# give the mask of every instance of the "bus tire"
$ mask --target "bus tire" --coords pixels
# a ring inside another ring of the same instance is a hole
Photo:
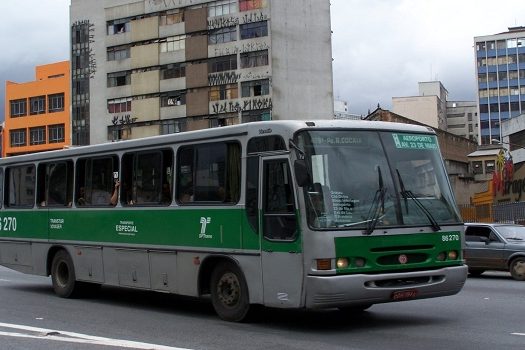
[[[510,272],[513,279],[520,281],[525,281],[525,257],[518,257],[514,259],[513,259],[510,265]]]
[[[240,322],[246,319],[250,308],[248,290],[244,276],[238,266],[231,262],[221,262],[213,271],[211,277],[211,295],[213,307],[220,318],[226,321],[235,322]]]
[[[73,262],[69,254],[64,250],[59,250],[53,257],[51,269],[51,278],[54,291],[59,297],[66,298],[74,297],[78,290],[78,285],[77,285]]]

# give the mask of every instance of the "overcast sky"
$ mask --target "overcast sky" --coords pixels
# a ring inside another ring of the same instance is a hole
[[[418,95],[418,81],[440,80],[448,91],[450,100],[475,100],[474,60],[473,41],[474,36],[489,35],[506,31],[509,26],[525,26],[525,1],[521,0],[427,0],[331,0],[333,44],[334,97],[349,102],[350,112],[364,114],[376,108],[378,102],[385,109],[391,108],[391,97]],[[1,114],[3,118],[5,81],[25,82],[34,80],[34,66],[69,59],[69,0],[35,0],[13,1],[1,0],[0,6],[0,48]]]

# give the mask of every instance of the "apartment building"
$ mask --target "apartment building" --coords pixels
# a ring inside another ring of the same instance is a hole
[[[474,101],[447,101],[446,105],[447,131],[456,135],[464,137],[474,141],[478,142],[479,138],[479,129],[477,109],[477,103]]]
[[[256,121],[288,119],[333,119],[333,101],[330,14],[329,1],[309,0],[222,0],[216,1],[194,0],[145,0],[141,1],[109,0],[71,0],[72,116],[72,141],[74,145],[92,144]]]
[[[71,144],[70,135],[70,65],[69,61],[55,63],[37,66],[35,69],[36,73],[35,81],[20,83],[7,81],[5,92],[5,124],[3,132],[3,142],[2,153],[3,157],[43,151],[61,149]]]
[[[477,105],[475,101],[448,101],[448,90],[439,81],[432,81],[428,82],[419,82],[419,95],[406,97],[392,97],[392,109],[394,113],[404,116],[427,125],[447,131],[458,136],[464,137],[475,141],[479,140],[479,132],[477,112]]]
[[[490,144],[494,139],[502,141],[502,122],[525,113],[525,27],[511,27],[505,32],[493,35],[474,37],[474,46],[476,62],[477,98],[480,132],[480,144]]]

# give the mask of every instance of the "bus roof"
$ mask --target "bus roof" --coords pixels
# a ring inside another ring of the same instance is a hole
[[[345,120],[313,120],[309,121],[289,120],[271,121],[254,122],[228,126],[149,137],[144,138],[84,146],[75,146],[61,150],[50,151],[21,155],[0,159],[0,165],[4,165],[65,157],[73,157],[95,153],[111,151],[115,152],[129,150],[141,147],[149,147],[167,145],[195,141],[200,141],[224,138],[233,138],[243,135],[249,137],[261,136],[275,133],[291,135],[297,131],[304,129],[339,129],[372,130],[387,130],[391,131],[436,134],[432,128],[409,124],[377,121]]]

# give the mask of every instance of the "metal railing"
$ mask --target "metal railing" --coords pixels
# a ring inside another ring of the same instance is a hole
[[[514,223],[525,224],[525,202],[511,202],[513,203],[508,203],[488,205],[481,205],[477,206],[471,205],[460,205],[459,208],[464,222],[489,222]]]

